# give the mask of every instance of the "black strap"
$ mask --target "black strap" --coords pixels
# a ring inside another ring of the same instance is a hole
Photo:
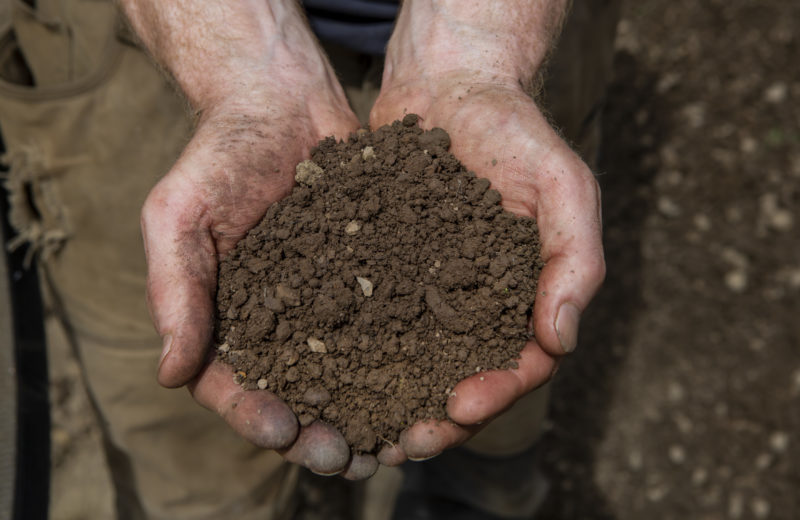
[[[15,464],[11,460],[8,482],[13,482],[13,490],[8,491],[13,498],[13,506],[5,504],[1,507],[13,508],[13,520],[46,520],[48,516],[50,472],[50,411],[49,407],[47,357],[38,276],[35,268],[25,269],[23,265],[26,247],[22,247],[9,254],[6,245],[15,235],[7,220],[8,210],[8,194],[0,182],[0,255],[5,266],[6,283],[0,285],[6,293],[0,296],[6,311],[11,313],[12,333],[5,332],[11,339],[13,356],[4,355],[1,359],[11,363],[0,377],[6,379],[6,374],[16,374],[16,387],[13,393],[16,403],[9,401],[2,404],[5,408],[4,413],[10,412],[16,404],[16,413],[8,416],[12,424],[16,423],[15,446],[4,447],[6,453],[15,453]],[[0,155],[6,150],[0,138]],[[1,342],[2,346],[8,351],[8,342]],[[4,437],[0,442],[7,442]]]

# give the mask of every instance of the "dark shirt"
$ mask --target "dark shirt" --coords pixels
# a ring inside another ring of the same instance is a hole
[[[386,45],[392,32],[399,5],[397,0],[302,0],[311,26],[320,40],[336,44],[361,53],[373,55],[385,54]]]

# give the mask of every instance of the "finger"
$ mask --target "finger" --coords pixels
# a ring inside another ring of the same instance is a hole
[[[601,233],[600,198],[599,188],[587,166],[571,152],[564,152],[539,175],[541,182],[538,190],[549,195],[538,201],[536,214],[542,243],[542,255],[545,265],[540,275],[533,315],[533,323],[537,341],[543,350],[553,355],[560,355],[574,351],[577,345],[580,316],[600,286],[605,276],[605,264],[603,254]]]
[[[213,361],[204,368],[196,379],[188,384],[189,391],[198,403],[222,416],[227,423],[242,437],[258,446],[268,449],[287,448],[297,437],[299,428],[296,417],[285,403],[272,393],[265,391],[247,391],[233,381],[233,375],[230,368],[218,361]]]
[[[158,371],[158,382],[167,387],[177,387],[185,384],[195,376],[203,365],[210,342],[214,320],[212,302],[215,286],[217,264],[213,242],[208,232],[203,230],[203,217],[199,209],[180,197],[188,190],[178,176],[167,176],[153,189],[143,207],[141,222],[148,268],[147,287],[148,304],[156,329],[163,341],[162,355]]]
[[[377,455],[377,460],[381,465],[390,466],[397,466],[402,464],[408,460],[408,457],[402,447],[398,444],[384,446]]]
[[[374,475],[378,468],[378,459],[373,455],[353,455],[350,462],[340,476],[348,480],[364,480]]]
[[[408,459],[414,461],[421,461],[434,457],[446,449],[462,444],[481,428],[474,426],[463,427],[448,421],[427,421],[417,423],[400,434],[400,444]]]
[[[450,397],[447,404],[448,415],[452,420],[461,425],[479,424],[505,411],[518,399],[550,379],[556,368],[556,360],[541,349],[536,342],[530,341],[526,345],[517,361],[519,367],[514,369],[489,371],[476,374],[458,383],[453,390],[454,396]]]
[[[334,475],[343,471],[350,460],[350,450],[343,436],[333,427],[321,421],[317,421],[302,429],[295,443],[287,450],[280,452],[287,461],[299,464],[320,475]]]

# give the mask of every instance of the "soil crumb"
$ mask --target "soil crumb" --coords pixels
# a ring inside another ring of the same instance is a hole
[[[377,452],[385,443],[397,443],[401,431],[419,420],[446,418],[445,404],[456,383],[480,371],[511,368],[531,333],[527,325],[535,297],[538,276],[542,266],[536,220],[503,211],[500,195],[486,179],[478,178],[449,153],[450,139],[444,129],[421,130],[415,114],[371,132],[363,129],[342,143],[328,137],[312,150],[311,159],[297,166],[298,184],[289,196],[275,204],[220,265],[216,333],[218,356],[234,368],[234,379],[248,389],[267,389],[287,401],[303,426],[320,419],[338,427],[355,453]]]

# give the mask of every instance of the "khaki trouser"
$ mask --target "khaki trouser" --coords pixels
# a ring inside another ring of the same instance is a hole
[[[259,450],[234,434],[220,418],[196,405],[186,391],[160,389],[154,378],[161,346],[151,324],[144,300],[146,270],[139,226],[139,211],[148,191],[170,167],[191,135],[191,124],[183,103],[144,55],[126,36],[112,2],[101,0],[38,0],[34,10],[21,0],[11,0],[11,25],[0,20],[0,49],[0,125],[10,167],[6,182],[11,195],[11,222],[36,253],[45,284],[47,305],[68,342],[78,355],[104,431],[120,519],[265,519],[285,517],[291,510],[298,471],[271,451]],[[565,134],[591,161],[598,144],[598,112],[610,64],[615,4],[599,1],[576,3],[573,20],[584,28],[568,26],[548,80],[546,103]],[[531,394],[469,442],[469,449],[484,455],[511,455],[528,449],[537,439],[546,410],[546,389]],[[363,121],[379,89],[380,62],[342,50],[328,49],[351,101]],[[518,512],[494,508],[498,513],[514,514]],[[7,13],[5,0],[0,16]]]

